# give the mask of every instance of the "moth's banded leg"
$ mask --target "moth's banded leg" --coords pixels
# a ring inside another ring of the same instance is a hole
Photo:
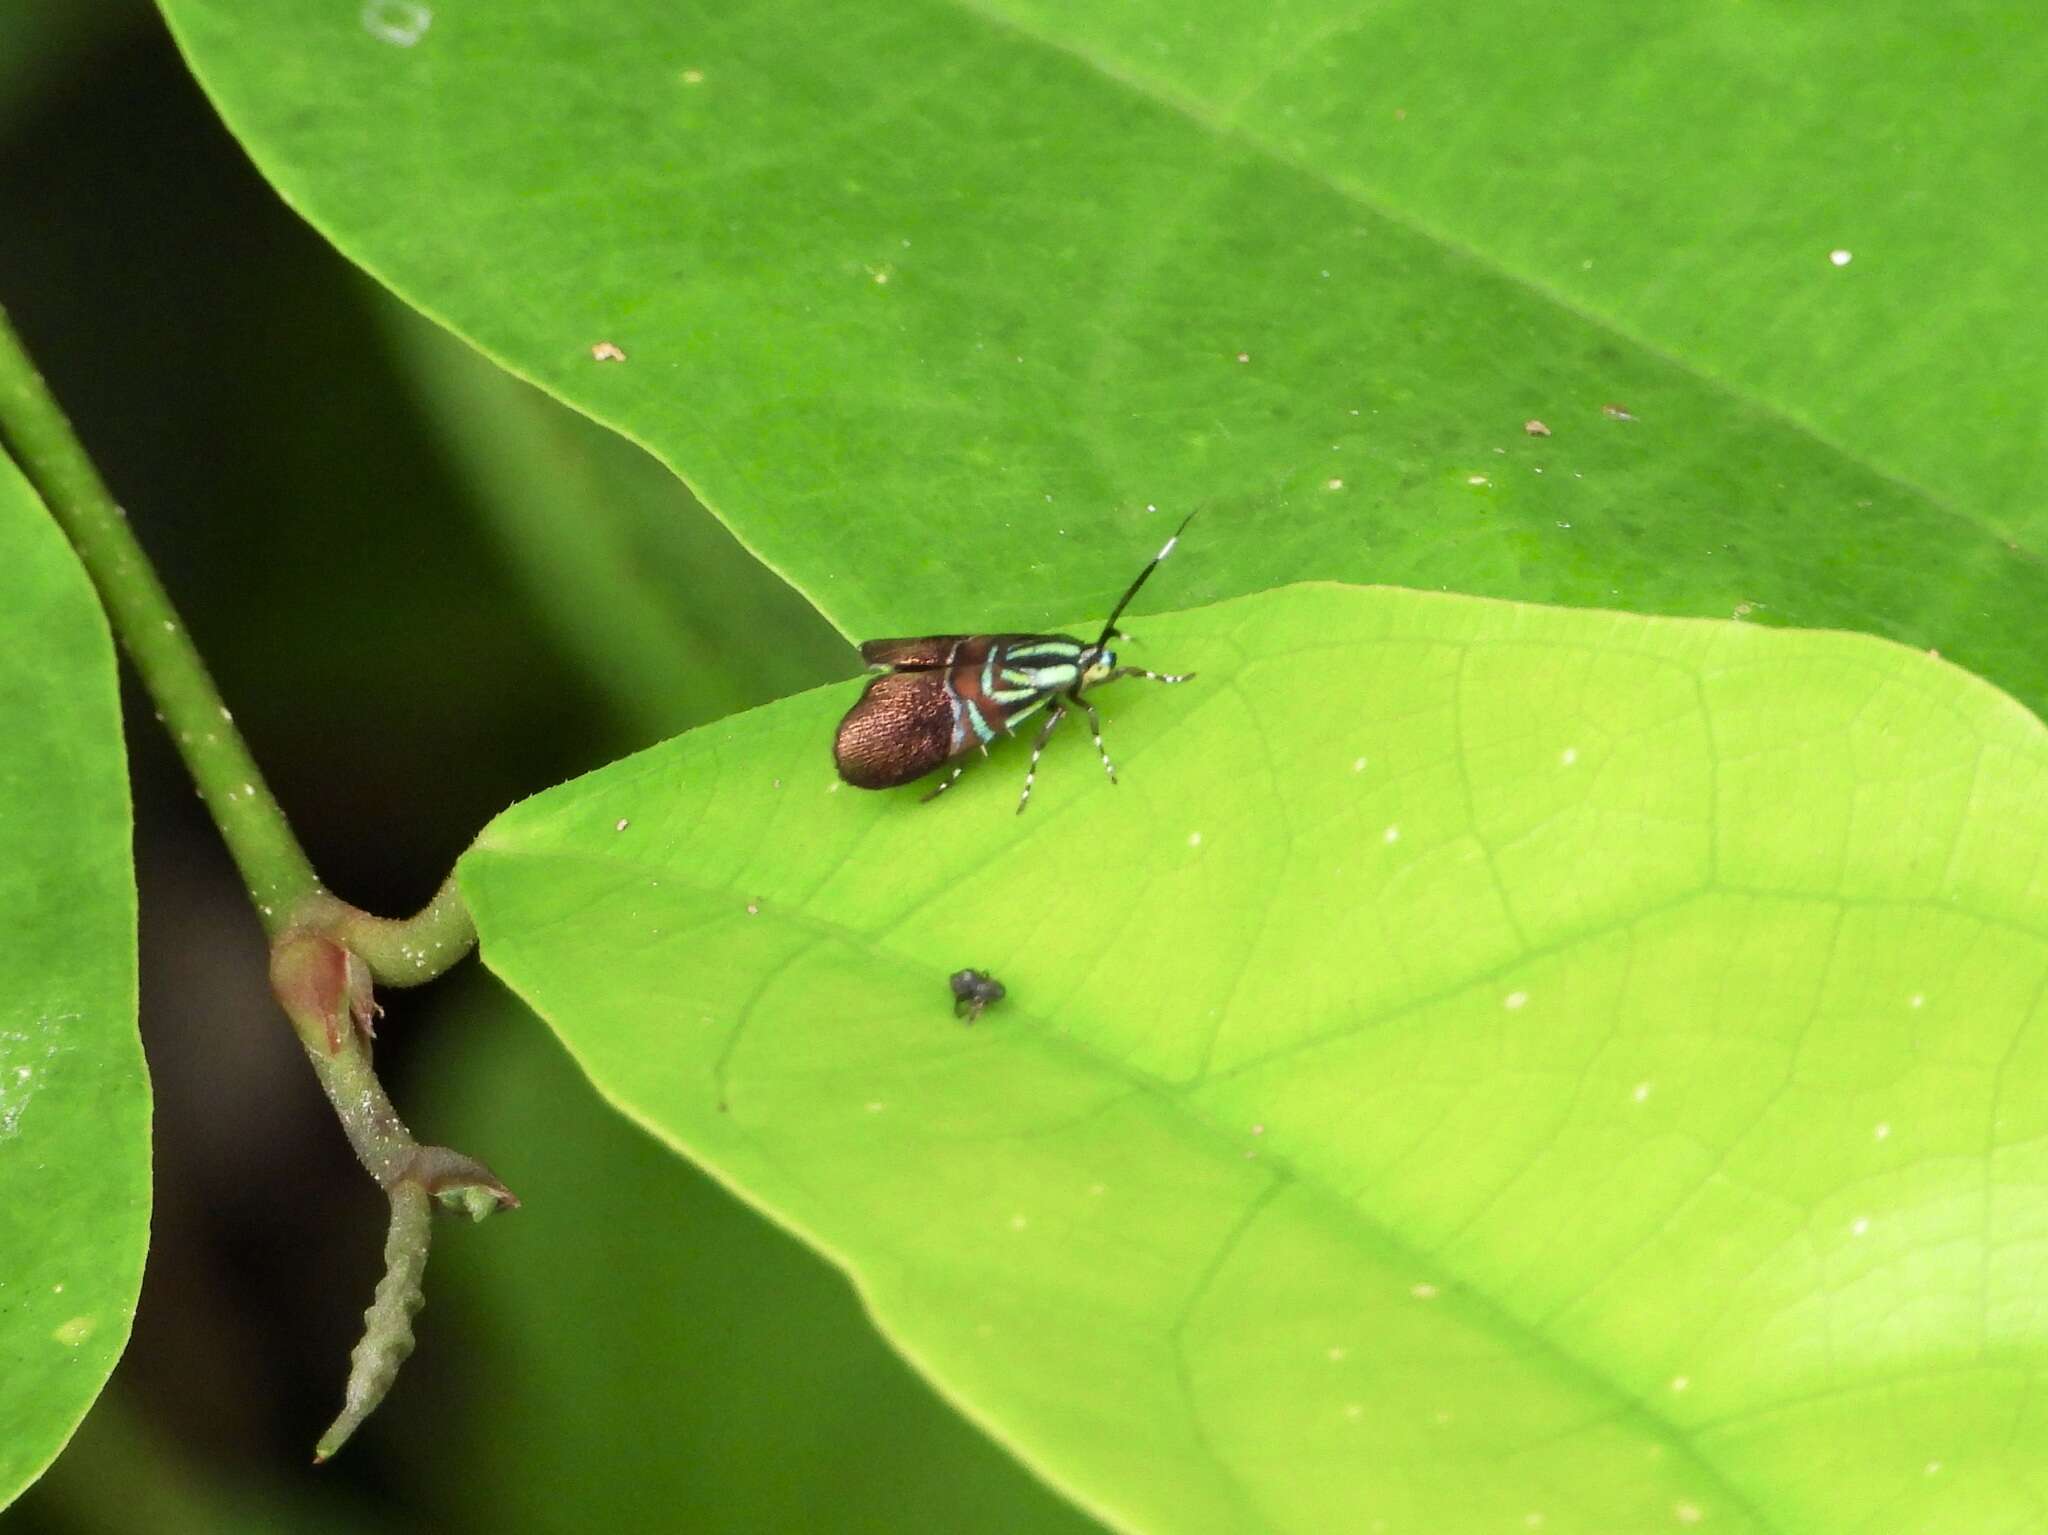
[[[928,803],[935,799],[949,788],[961,775],[965,769],[965,764],[955,767],[951,775],[932,790],[920,798],[920,803]]]
[[[1135,676],[1156,682],[1168,684],[1179,684],[1193,679],[1197,674],[1164,674],[1137,667],[1118,666],[1102,682],[1112,681],[1122,677]]]
[[[1076,694],[1068,694],[1073,703],[1086,713],[1089,720],[1093,738],[1106,773],[1112,784],[1118,783],[1116,772],[1104,744],[1099,716],[1094,706]]]
[[[1052,707],[1034,743],[1024,786],[1017,809],[1017,814],[1022,814],[1028,804],[1035,778],[1036,767],[1054,729],[1065,716],[1065,703],[1056,703]]]

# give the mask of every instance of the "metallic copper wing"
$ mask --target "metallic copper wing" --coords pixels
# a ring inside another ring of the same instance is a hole
[[[858,788],[881,789],[912,782],[950,758],[955,735],[955,707],[946,685],[946,673],[938,670],[914,670],[887,673],[871,682],[840,723],[834,744],[834,761],[841,778]]]

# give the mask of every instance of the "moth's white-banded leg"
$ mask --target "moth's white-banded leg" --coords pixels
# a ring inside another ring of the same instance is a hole
[[[1093,738],[1106,773],[1112,784],[1117,783],[1117,775],[1104,743],[1098,713],[1092,704],[1078,696],[1072,696],[1073,703],[1085,712],[1089,720]]]
[[[1122,677],[1135,676],[1156,682],[1168,684],[1177,684],[1192,680],[1196,674],[1164,674],[1137,667],[1118,666],[1102,682],[1112,681]]]
[[[965,763],[954,768],[952,774],[931,791],[921,797],[920,803],[928,803],[935,799],[949,788],[957,781],[965,769]]]
[[[1056,702],[1049,712],[1044,724],[1036,737],[1027,771],[1026,779],[1017,809],[1017,814],[1022,814],[1028,804],[1034,783],[1036,767],[1054,729],[1065,716],[1065,704]]]

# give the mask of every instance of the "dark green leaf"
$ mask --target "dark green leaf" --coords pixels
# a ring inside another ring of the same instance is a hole
[[[161,0],[203,83],[274,184],[357,261],[498,359],[650,448],[849,635],[1026,625],[1101,609],[1153,535],[1142,508],[1215,504],[1180,590],[1195,601],[1319,575],[1594,605],[1869,630],[1940,650],[2042,706],[2048,666],[2030,631],[2048,595],[2040,565],[2040,201],[2022,196],[2048,146],[2036,101],[2048,30],[2029,8],[1706,9],[1668,16],[1618,2],[1530,7],[1270,5],[857,4],[367,0]]]
[[[113,648],[95,596],[64,539],[13,464],[0,456],[0,933],[0,1274],[0,1506],[11,1500],[53,1460],[103,1386],[129,1335],[147,1246],[150,1207],[149,1088],[137,1030],[135,889],[130,856],[131,823]]]

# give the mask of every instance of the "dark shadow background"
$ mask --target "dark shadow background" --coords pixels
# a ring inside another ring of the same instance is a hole
[[[439,1230],[416,1353],[390,1403],[332,1467],[309,1468],[310,1447],[338,1405],[347,1357],[376,1276],[385,1204],[354,1163],[266,986],[261,934],[216,835],[132,684],[127,699],[142,918],[142,1028],[157,1098],[153,1245],[134,1338],[112,1384],[65,1457],[1,1522],[12,1531],[385,1530],[1081,1531],[1091,1528],[950,1414],[876,1339],[839,1276],[602,1108],[543,1029],[471,964],[425,993],[387,995],[379,1065],[415,1131],[490,1160],[527,1201],[516,1217]],[[32,13],[0,8],[0,295],[154,557],[266,774],[331,888],[376,912],[414,910],[489,816],[515,799],[648,742],[629,721],[699,722],[735,693],[752,700],[853,673],[853,657],[804,603],[763,583],[677,486],[675,528],[701,571],[693,623],[717,636],[722,670],[699,698],[629,699],[560,646],[491,535],[478,490],[395,346],[413,321],[281,206],[213,116],[150,9],[135,0],[60,0]],[[591,437],[579,428],[549,437],[566,454]]]

